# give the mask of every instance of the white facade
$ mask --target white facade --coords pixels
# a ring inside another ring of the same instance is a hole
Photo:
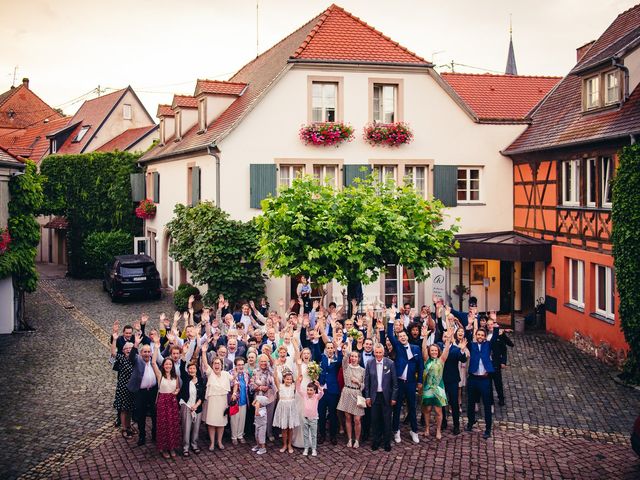
[[[215,202],[218,193],[221,208],[230,213],[233,219],[246,220],[260,214],[260,210],[250,208],[250,165],[257,163],[287,165],[305,165],[306,173],[312,173],[312,165],[336,164],[340,167],[349,164],[401,166],[414,165],[426,167],[428,197],[433,193],[433,165],[475,166],[481,170],[480,201],[474,204],[459,202],[458,206],[448,209],[450,222],[459,217],[460,233],[475,233],[491,231],[509,231],[513,229],[512,161],[498,153],[525,129],[525,124],[477,124],[436,80],[437,73],[423,69],[341,66],[316,67],[295,65],[277,81],[233,131],[216,145],[220,152],[220,180],[216,179],[216,158],[206,152],[147,162],[148,171],[157,171],[161,178],[160,198],[155,219],[145,221],[147,233],[156,235],[156,262],[166,285],[168,277],[166,256],[167,244],[165,225],[172,217],[175,204],[191,202],[188,196],[189,167],[197,166],[201,168],[201,199]],[[355,140],[336,147],[305,146],[298,136],[299,126],[309,122],[310,79],[317,80],[324,77],[331,81],[339,79],[340,97],[338,117],[355,128]],[[409,124],[414,134],[414,142],[395,148],[371,146],[362,139],[362,131],[365,124],[371,121],[371,105],[370,85],[372,81],[400,84],[402,91],[397,108],[402,120]],[[288,279],[271,279],[267,285],[267,295],[272,303],[281,298],[288,298]],[[365,303],[382,297],[384,279],[365,287]],[[431,298],[431,281],[418,286],[416,306]],[[331,294],[336,300],[339,296],[340,288],[333,288]],[[401,180],[405,174],[396,170],[397,179]],[[342,168],[337,177],[342,185]],[[218,183],[221,192],[215,192]]]

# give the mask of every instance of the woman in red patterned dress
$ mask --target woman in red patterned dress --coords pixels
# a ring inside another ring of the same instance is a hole
[[[165,358],[160,369],[157,365],[157,356],[160,349],[160,339],[156,335],[152,363],[158,382],[158,395],[156,403],[156,446],[164,458],[176,457],[176,450],[180,448],[181,444],[181,425],[179,409],[177,398],[180,390],[180,384],[174,366],[174,361],[170,358]]]

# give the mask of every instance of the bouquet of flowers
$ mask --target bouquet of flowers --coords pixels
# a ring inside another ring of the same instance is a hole
[[[320,366],[317,362],[313,361],[310,361],[307,367],[307,374],[311,380],[312,381],[314,382],[318,380],[320,375],[322,371]]]
[[[360,333],[360,332],[358,329],[354,328],[350,328],[347,332],[347,336],[352,339],[355,340],[357,339]]]

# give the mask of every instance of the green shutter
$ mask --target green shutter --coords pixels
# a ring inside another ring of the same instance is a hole
[[[276,164],[250,164],[250,208],[261,209],[261,201],[269,196],[276,196]]]
[[[154,203],[159,203],[160,201],[160,174],[157,172],[153,172],[153,199]]]
[[[440,200],[446,207],[455,207],[457,204],[457,166],[443,165],[435,165],[433,172],[434,198]]]
[[[354,184],[354,179],[359,178],[363,179],[370,175],[372,171],[372,165],[352,164],[346,164],[343,166],[344,186],[349,186]]]
[[[140,202],[146,198],[146,188],[145,175],[142,173],[135,173],[130,175],[130,179],[132,196],[132,202]]]
[[[192,167],[191,189],[192,195],[191,202],[192,206],[197,205],[200,201],[201,196],[200,192],[201,186],[201,172],[199,167],[196,166]]]

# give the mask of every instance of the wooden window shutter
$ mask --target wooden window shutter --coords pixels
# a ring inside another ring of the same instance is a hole
[[[146,198],[146,188],[145,173],[134,173],[130,174],[130,178],[132,197],[132,202],[140,202]]]
[[[277,176],[275,164],[250,164],[250,208],[261,209],[261,201],[270,195],[275,196],[276,194],[276,178]]]
[[[457,206],[457,166],[443,165],[435,165],[433,172],[434,198],[440,200],[446,207],[453,207]]]
[[[352,164],[346,164],[343,166],[344,186],[349,186],[354,184],[355,178],[359,178],[363,179],[370,175],[372,171],[372,165]]]
[[[191,202],[192,206],[196,205],[200,202],[201,196],[200,189],[201,191],[201,174],[200,167],[194,166],[191,170],[191,191],[192,195]]]
[[[153,172],[153,199],[154,203],[159,203],[160,201],[160,174],[157,172]]]

